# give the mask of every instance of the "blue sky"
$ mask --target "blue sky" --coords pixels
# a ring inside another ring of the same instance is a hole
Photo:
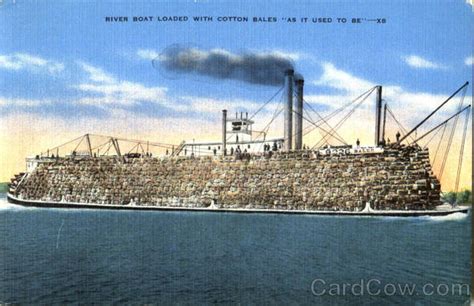
[[[203,50],[221,49],[237,55],[243,52],[276,53],[292,58],[296,68],[306,79],[306,99],[322,112],[335,108],[378,83],[388,86],[387,96],[403,109],[408,105],[424,110],[418,103],[419,98],[426,109],[472,78],[472,7],[463,1],[421,2],[417,1],[365,2],[343,1],[269,1],[253,2],[207,1],[164,1],[152,3],[119,1],[99,4],[45,1],[29,2],[9,0],[0,7],[0,116],[9,116],[13,113],[26,113],[51,119],[90,118],[100,119],[113,117],[113,111],[119,110],[131,116],[158,118],[200,118],[213,121],[223,105],[253,111],[276,92],[277,87],[256,85],[233,80],[220,80],[194,75],[174,78],[151,65],[151,58],[173,44],[196,47]],[[105,16],[177,16],[241,16],[278,17],[278,23],[198,23],[192,22],[104,23]],[[332,24],[292,23],[281,21],[281,17],[332,17]],[[374,23],[350,24],[351,17],[384,18],[388,21],[383,25]],[[350,19],[346,24],[336,24],[338,16]],[[409,101],[397,100],[400,96],[413,100]]]

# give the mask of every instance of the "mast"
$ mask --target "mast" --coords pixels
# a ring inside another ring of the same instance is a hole
[[[222,110],[222,156],[225,156],[226,154],[226,137],[227,115],[227,110],[223,109],[225,110]]]
[[[111,141],[118,156],[121,157],[120,147],[119,146],[118,142],[116,138],[111,138]]]
[[[375,146],[379,146],[381,142],[380,134],[381,122],[381,117],[382,97],[382,85],[381,87],[380,85],[376,87],[377,94],[376,92],[376,104],[375,125]]]
[[[382,133],[381,140],[385,146],[385,131],[386,123],[387,109],[387,105],[385,102],[384,107],[383,118],[382,129]]]
[[[86,140],[87,148],[88,146],[88,151],[91,157],[93,156],[91,145],[89,134],[86,134],[85,136]]]

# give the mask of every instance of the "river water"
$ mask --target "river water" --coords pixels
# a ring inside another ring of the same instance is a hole
[[[344,217],[300,215],[211,213],[199,212],[159,212],[81,210],[26,208],[8,204],[4,196],[0,197],[0,303],[34,303],[51,304],[80,302],[87,303],[230,304],[259,305],[263,304],[374,305],[396,304],[411,305],[461,305],[470,299],[466,287],[470,280],[471,272],[470,258],[471,218],[462,214],[440,217],[385,218],[381,217]]]

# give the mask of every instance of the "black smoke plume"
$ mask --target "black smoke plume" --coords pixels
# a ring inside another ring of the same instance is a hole
[[[171,46],[164,51],[160,56],[153,60],[153,65],[173,73],[188,73],[201,75],[211,77],[218,79],[233,79],[255,84],[274,86],[282,86],[284,79],[284,72],[289,69],[294,69],[293,62],[288,58],[276,53],[250,53],[234,54],[221,49],[205,50],[179,46]]]

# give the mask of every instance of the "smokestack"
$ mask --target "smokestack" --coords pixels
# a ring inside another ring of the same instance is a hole
[[[296,86],[296,90],[297,96],[295,106],[295,150],[301,150],[303,145],[302,143],[303,131],[302,133],[303,125],[303,94],[304,80],[302,79],[297,79],[295,82]]]
[[[222,156],[225,156],[226,154],[226,135],[227,117],[227,110],[223,109],[225,110],[222,110]]]
[[[378,85],[376,89],[376,107],[375,128],[375,145],[378,146],[380,145],[381,141],[380,137],[381,119],[382,99],[382,86]]]
[[[285,71],[285,97],[286,99],[284,115],[284,145],[283,150],[287,152],[292,150],[292,126],[293,108],[292,110],[293,102],[293,93],[294,73],[294,69],[289,69]]]

